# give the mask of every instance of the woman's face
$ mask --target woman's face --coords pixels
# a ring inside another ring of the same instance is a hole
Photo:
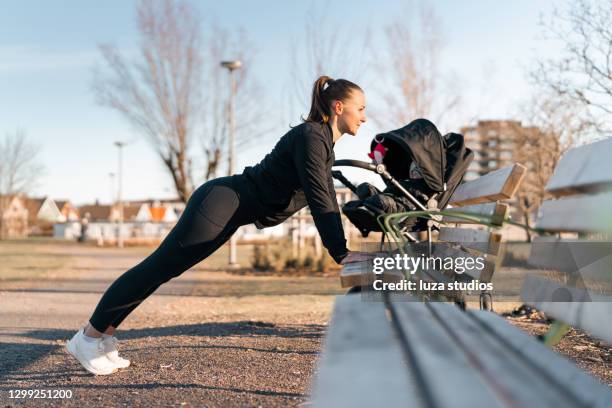
[[[335,112],[338,118],[338,128],[343,134],[347,133],[355,136],[361,124],[367,121],[365,110],[365,96],[363,92],[359,90],[353,90],[351,93],[349,98],[341,102],[337,101],[334,107]]]

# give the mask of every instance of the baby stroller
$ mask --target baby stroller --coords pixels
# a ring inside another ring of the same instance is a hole
[[[463,135],[451,133],[442,136],[433,123],[425,119],[417,119],[402,128],[375,136],[371,144],[373,163],[369,163],[355,160],[337,160],[333,166],[351,166],[373,171],[381,176],[387,187],[384,191],[378,191],[374,186],[364,183],[357,187],[345,178],[340,171],[333,171],[333,176],[358,195],[359,199],[345,204],[341,210],[361,232],[364,237],[372,231],[383,231],[377,218],[398,208],[398,203],[402,210],[397,212],[420,210],[441,210],[445,208],[450,198],[462,179],[473,157],[473,152],[465,146]],[[409,217],[402,222],[400,231],[409,241],[419,242],[410,232],[430,230],[432,223],[426,218]]]

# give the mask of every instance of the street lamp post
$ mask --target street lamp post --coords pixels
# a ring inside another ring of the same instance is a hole
[[[242,62],[238,60],[231,61],[222,61],[221,66],[228,69],[230,80],[230,92],[228,106],[229,137],[228,172],[229,176],[233,175],[234,171],[235,161],[234,136],[235,129],[234,116],[234,98],[236,91],[235,79],[233,73],[235,70],[242,67]],[[230,240],[229,267],[237,267],[239,266],[236,259],[236,236],[233,234]]]
[[[122,160],[122,149],[125,145],[125,143],[117,140],[114,144],[118,147],[118,185],[118,193],[117,197],[119,214],[117,244],[118,248],[123,248],[123,242],[122,229],[124,218],[123,206],[122,199]]]
[[[116,192],[115,177],[116,174],[113,172],[109,172],[110,184],[110,203],[112,204],[117,198],[115,192]]]

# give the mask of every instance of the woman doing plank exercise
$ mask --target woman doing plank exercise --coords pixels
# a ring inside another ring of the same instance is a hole
[[[67,350],[91,373],[105,375],[129,366],[129,361],[119,357],[114,332],[127,316],[162,284],[179,275],[209,256],[225,243],[240,226],[253,223],[260,228],[277,225],[308,204],[323,244],[337,263],[353,262],[369,258],[364,253],[350,252],[347,248],[334,188],[331,169],[334,162],[333,144],[345,134],[356,135],[361,124],[366,121],[364,93],[359,86],[347,80],[322,76],[314,82],[310,112],[303,123],[293,128],[282,136],[271,152],[258,164],[244,169],[243,173],[206,182],[194,191],[176,225],[153,253],[114,281],[101,298],[86,327],[79,330],[67,344]]]

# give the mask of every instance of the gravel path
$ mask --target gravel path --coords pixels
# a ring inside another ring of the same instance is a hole
[[[69,247],[73,256],[67,257],[61,270],[46,271],[37,278],[24,281],[0,282],[0,406],[296,406],[307,402],[310,382],[337,287],[337,278],[293,278],[238,276],[214,271],[190,271],[162,288],[138,308],[125,322],[119,335],[121,354],[132,360],[132,367],[107,377],[88,375],[64,350],[63,344],[87,318],[107,285],[124,270],[143,256],[129,251],[118,253],[106,249]],[[10,400],[10,391],[17,389],[72,390],[72,398],[61,400],[46,399]]]
[[[10,280],[0,280],[0,406],[110,406],[159,406],[308,406],[308,392],[335,295],[342,293],[336,277],[296,277],[241,275],[206,269],[206,262],[163,286],[126,320],[118,333],[121,353],[132,361],[132,367],[109,376],[97,377],[86,373],[75,360],[64,351],[64,342],[86,321],[101,295],[112,280],[147,254],[147,250],[98,248],[65,244],[32,244],[27,242],[0,247],[0,276],[11,276]],[[612,349],[574,330],[555,348],[606,384],[612,386]],[[73,393],[71,399],[9,399],[11,390],[68,390]],[[533,334],[542,334],[548,325],[537,319],[509,318],[510,322]],[[518,306],[509,302],[496,302],[498,312]]]

